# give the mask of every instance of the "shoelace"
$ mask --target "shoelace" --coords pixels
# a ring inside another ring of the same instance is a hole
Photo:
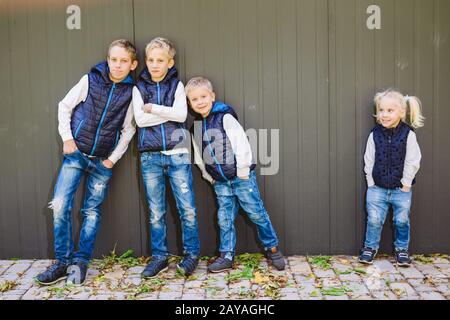
[[[53,264],[49,267],[48,271],[50,272],[54,272],[55,271],[63,265],[59,264]]]
[[[408,253],[403,252],[399,252],[398,255],[400,257],[408,258],[409,257]]]
[[[190,258],[186,258],[188,259],[184,259],[180,264],[180,266],[185,267],[187,269],[195,268],[195,260]]]
[[[372,252],[370,251],[365,250],[364,252],[363,250],[363,255],[365,255],[372,256]]]

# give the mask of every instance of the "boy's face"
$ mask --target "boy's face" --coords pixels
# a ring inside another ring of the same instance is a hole
[[[200,87],[189,90],[188,95],[187,94],[190,104],[191,108],[197,113],[199,113],[203,117],[207,117],[211,111],[213,103],[215,100],[215,94],[206,87]]]
[[[166,75],[169,69],[174,66],[174,59],[170,57],[166,51],[160,48],[154,48],[147,51],[146,64],[147,66],[153,81],[158,82],[162,81]]]
[[[124,48],[117,46],[115,46],[110,49],[107,60],[110,72],[109,76],[112,81],[116,83],[120,82],[126,78],[131,71],[137,67],[138,61],[134,60],[133,62],[131,53]]]

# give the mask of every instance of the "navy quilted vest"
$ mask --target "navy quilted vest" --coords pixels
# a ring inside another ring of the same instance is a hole
[[[132,96],[133,81],[131,75],[119,83],[112,82],[109,77],[109,70],[106,60],[94,66],[88,75],[89,81],[89,85],[88,94],[86,100],[75,107],[71,117],[71,131],[77,146],[79,150],[88,155],[102,157],[107,157],[114,149],[118,142],[123,124]]]
[[[139,152],[173,150],[171,149],[186,147],[187,139],[187,134],[185,131],[185,123],[180,123],[172,121],[168,121],[156,126],[138,128],[138,148]],[[179,81],[178,76],[178,72],[174,66],[168,72],[166,76],[161,82],[157,83],[153,81],[147,67],[141,73],[137,85],[143,99],[144,104],[150,103],[155,104],[162,105],[166,107],[172,107],[175,99],[175,93],[177,89]]]
[[[223,117],[227,114],[231,114],[237,121],[238,117],[233,108],[217,100],[214,104],[210,113],[207,117],[202,119],[202,133],[203,137],[202,146],[202,150],[203,158],[207,172],[217,181],[225,182],[234,178],[237,176],[236,158],[232,149],[231,143],[226,134],[223,124]],[[253,170],[257,166],[253,163],[250,169]]]
[[[372,131],[376,149],[375,162],[372,174],[376,185],[383,188],[390,189],[394,189],[402,186],[401,180],[403,176],[404,165],[406,153],[408,135],[412,129],[406,124],[404,122],[400,122],[396,128],[388,129],[378,124]],[[413,184],[416,183],[414,179]]]

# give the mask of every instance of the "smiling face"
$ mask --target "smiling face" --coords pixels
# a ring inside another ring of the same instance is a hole
[[[109,72],[109,76],[112,81],[116,83],[120,82],[126,78],[131,71],[135,70],[138,64],[137,60],[133,60],[131,53],[124,48],[119,46],[115,46],[110,49],[108,55],[107,60],[110,73]]]
[[[200,114],[204,118],[208,116],[212,108],[213,104],[215,100],[215,94],[207,88],[203,86],[198,87],[190,89],[187,94],[191,107],[195,112]]]
[[[169,55],[167,51],[161,48],[154,48],[148,50],[146,60],[146,64],[152,79],[154,82],[158,82],[162,81],[167,74],[168,70],[174,66],[174,59]]]
[[[390,97],[385,97],[381,99],[378,107],[377,114],[378,121],[383,127],[388,128],[395,128],[405,116],[405,111],[397,99]]]

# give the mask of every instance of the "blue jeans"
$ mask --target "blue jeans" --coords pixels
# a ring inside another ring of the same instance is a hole
[[[101,218],[101,205],[107,194],[109,182],[112,175],[112,170],[105,167],[102,163],[102,159],[98,158],[90,159],[78,150],[72,153],[64,155],[64,159],[57,180],[54,191],[53,199],[50,204],[50,208],[53,209],[54,231],[54,246],[56,259],[64,263],[73,263],[80,261],[87,264],[91,259],[96,237],[98,231]],[[73,199],[81,180],[85,173],[87,173],[86,188],[83,206],[81,210],[83,221],[80,233],[78,251],[74,253],[74,246],[72,232],[72,221],[71,212],[73,205]]]
[[[259,191],[255,172],[251,170],[248,181],[237,177],[227,182],[222,182],[216,181],[214,187],[219,207],[218,212],[218,220],[220,231],[220,244],[219,251],[225,254],[226,258],[230,259],[234,258],[236,241],[236,232],[234,222],[239,210],[239,204],[247,214],[250,220],[256,225],[258,237],[263,245],[265,250],[278,246],[278,239],[262,200]]]
[[[409,215],[411,206],[412,192],[405,192],[401,191],[401,188],[391,189],[386,189],[376,186],[368,188],[366,199],[366,206],[368,214],[365,247],[367,247],[378,250],[383,225],[389,210],[389,206],[391,205],[393,209],[393,218],[395,233],[395,248],[408,250],[410,238],[410,224]]]
[[[167,241],[167,230],[165,218],[167,209],[166,192],[166,181],[165,177],[168,176],[169,180],[175,199],[182,227],[183,254],[195,257],[199,257],[200,246],[199,241],[197,217],[193,187],[193,181],[189,154],[164,155],[160,152],[145,152],[140,155],[141,163],[141,170],[147,198],[148,205],[150,210],[150,227],[152,255],[154,259],[164,259],[168,256]]]

